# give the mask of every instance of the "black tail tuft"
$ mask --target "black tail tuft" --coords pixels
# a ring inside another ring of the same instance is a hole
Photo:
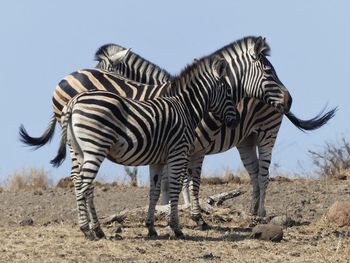
[[[54,167],[58,167],[62,164],[66,157],[66,144],[65,140],[63,143],[61,140],[60,146],[58,150],[58,152],[55,158],[50,161],[50,162],[53,166]]]
[[[313,118],[308,120],[302,120],[298,118],[291,112],[285,114],[290,121],[299,129],[304,132],[307,131],[314,130],[319,128],[326,124],[330,119],[334,117],[337,110],[337,107],[336,107],[325,113],[324,114],[324,110],[323,110],[317,115]]]
[[[54,115],[52,115],[49,124],[47,128],[41,137],[31,137],[26,130],[22,124],[19,129],[20,141],[29,146],[33,146],[35,150],[43,146],[52,140],[54,134],[56,122],[56,119]]]

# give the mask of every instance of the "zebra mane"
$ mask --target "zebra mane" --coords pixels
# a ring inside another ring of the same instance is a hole
[[[104,58],[108,61],[110,57],[119,52],[126,49],[125,47],[115,44],[105,44],[98,49],[95,54],[95,59],[96,61],[101,62]],[[159,71],[163,72],[163,74],[169,76],[170,78],[171,74],[169,72],[155,64],[146,59],[139,55],[131,51],[130,51],[125,61],[132,58],[141,60],[152,66],[153,67],[148,67],[148,72],[149,72],[155,69]]]
[[[202,63],[206,63],[206,59],[207,60],[211,58],[209,56],[205,56],[199,59],[195,59],[191,64],[187,64],[180,72],[179,74],[173,76],[170,80],[173,84],[174,83],[183,79],[184,78],[190,77],[192,75],[194,71],[202,65]]]
[[[258,42],[259,40],[258,50],[256,50],[257,53],[266,56],[270,56],[270,51],[271,51],[270,47],[266,41],[265,38],[253,36],[248,36],[246,37],[245,37],[230,43],[219,49],[212,54],[213,55],[221,55],[223,51],[227,51],[227,49],[231,49],[238,50],[236,49],[243,50],[247,50],[247,47]]]

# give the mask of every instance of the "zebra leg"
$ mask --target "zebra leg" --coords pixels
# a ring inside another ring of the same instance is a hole
[[[102,160],[98,159],[93,156],[84,156],[84,163],[83,163],[80,175],[75,181],[76,189],[76,193],[78,205],[79,213],[79,222],[80,228],[83,233],[88,240],[96,240],[104,236],[99,224],[93,201],[93,189],[92,184],[94,179],[101,164],[103,159]],[[90,229],[89,224],[89,214],[91,217],[93,230]],[[98,236],[94,234],[97,232]],[[94,231],[96,228],[96,232]]]
[[[190,161],[188,167],[188,172],[190,180],[189,189],[190,187],[191,207],[191,216],[192,220],[194,220],[197,226],[196,228],[200,230],[205,230],[209,229],[209,226],[204,220],[201,213],[201,208],[199,202],[199,196],[201,176],[201,172],[203,161],[205,156],[205,152],[198,152],[190,157]]]
[[[89,213],[90,219],[90,227],[96,238],[96,239],[100,239],[105,237],[105,235],[101,228],[97,215],[93,200],[94,196],[94,186],[95,185],[91,184],[86,195],[87,195],[87,206]]]
[[[183,184],[183,179],[186,175],[187,170],[188,158],[184,153],[185,151],[181,154],[182,153],[178,151],[174,151],[178,153],[178,154],[174,156],[169,158],[167,173],[169,178],[169,187],[170,209],[170,220],[169,224],[177,238],[183,238],[184,235],[180,228],[179,222],[178,211],[178,205],[179,195],[181,191]]]
[[[249,174],[251,181],[252,187],[253,187],[251,204],[250,211],[251,215],[258,215],[259,206],[260,202],[260,187],[258,177],[259,179],[259,161],[257,157],[257,149],[256,151],[257,143],[257,139],[255,134],[252,134],[243,141],[236,146],[240,154],[241,159],[245,168]]]
[[[148,229],[148,236],[150,237],[154,237],[158,235],[155,229],[154,224],[154,216],[156,205],[158,201],[160,194],[160,189],[162,180],[162,176],[164,165],[150,165],[150,188],[149,201],[149,205],[147,217],[145,224]]]
[[[259,194],[259,201],[257,215],[261,217],[265,217],[266,215],[265,202],[266,191],[269,181],[269,167],[271,162],[272,152],[276,138],[277,133],[273,134],[268,137],[262,138],[259,142],[258,146],[259,158],[259,174],[258,181],[260,193]]]
[[[164,171],[162,171],[161,188],[161,204],[164,205],[169,204],[169,183],[168,176],[166,172],[167,171],[167,167],[165,164],[164,169]]]
[[[85,238],[89,240],[94,240],[95,237],[93,232],[90,230],[89,223],[88,209],[87,208],[86,199],[83,193],[83,188],[84,188],[82,180],[82,176],[79,176],[75,178],[74,182],[76,198],[78,211],[78,221],[80,228],[80,229],[84,234]]]

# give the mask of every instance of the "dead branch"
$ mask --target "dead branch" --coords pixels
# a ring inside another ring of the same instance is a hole
[[[146,218],[147,214],[148,207],[141,207],[133,209],[126,209],[120,212],[121,213],[114,214],[110,216],[101,217],[101,221],[104,225],[108,225],[114,222],[122,223],[126,221],[131,219],[141,221]],[[226,201],[233,198],[238,196],[244,193],[244,191],[238,190],[232,190],[234,191],[226,192],[222,193],[211,196],[204,200],[204,199],[200,200],[200,204],[203,211],[208,214],[214,213],[217,208],[215,208],[220,206]],[[161,219],[165,219],[168,215],[169,205],[157,205],[155,212],[155,220]],[[179,212],[185,212],[189,211],[189,207],[184,205],[178,205]]]

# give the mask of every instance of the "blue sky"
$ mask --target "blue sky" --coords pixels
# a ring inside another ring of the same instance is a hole
[[[271,60],[281,80],[289,90],[293,97],[292,111],[300,118],[311,118],[328,103],[329,107],[338,106],[339,110],[335,118],[326,126],[316,131],[305,134],[293,127],[285,117],[273,153],[272,162],[293,173],[302,171],[301,166],[307,171],[313,168],[307,149],[320,150],[325,141],[335,141],[343,135],[349,137],[349,121],[350,109],[348,105],[349,92],[350,58],[349,46],[350,38],[350,1],[322,1],[318,0],[300,1],[170,1],[63,1],[6,1],[1,4],[0,13],[1,57],[0,63],[1,115],[0,144],[1,148],[0,177],[2,181],[9,173],[24,167],[45,168],[54,179],[69,175],[70,163],[69,159],[58,169],[51,168],[49,162],[57,151],[60,128],[56,128],[55,138],[50,145],[33,152],[18,141],[18,126],[23,123],[31,135],[40,135],[46,127],[52,112],[51,97],[56,84],[67,74],[75,70],[94,66],[93,56],[98,47],[107,43],[117,43],[130,48],[135,52],[175,74],[194,59],[210,53],[233,41],[248,35],[263,35],[271,46]],[[226,168],[236,169],[241,166],[236,148],[225,153],[207,157],[204,164],[204,173],[219,172]],[[97,178],[124,179],[122,166],[105,161]],[[139,171],[147,181],[148,169],[144,167]]]

